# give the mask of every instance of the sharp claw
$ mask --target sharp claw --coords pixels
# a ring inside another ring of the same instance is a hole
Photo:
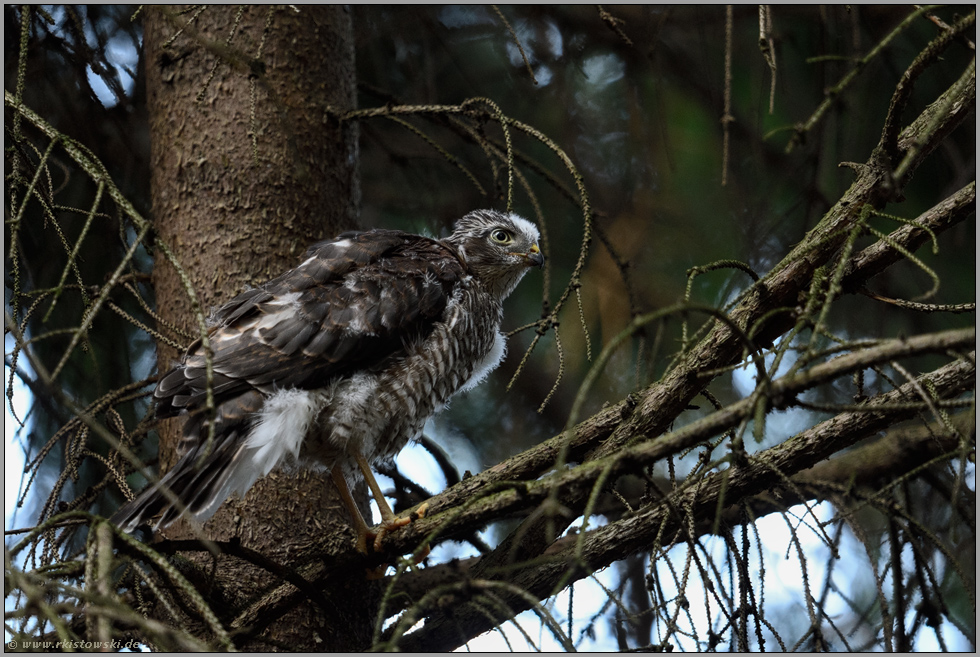
[[[384,537],[393,530],[411,523],[411,518],[397,517],[381,524],[375,536],[373,547],[375,552],[381,552],[381,548]]]
[[[382,521],[377,527],[377,529],[371,529],[358,537],[358,549],[364,553],[367,553],[367,537],[373,538],[373,552],[381,552],[384,538],[391,532],[401,527],[405,526],[418,519],[424,518],[428,508],[428,503],[423,503],[417,510],[407,516],[395,516]]]

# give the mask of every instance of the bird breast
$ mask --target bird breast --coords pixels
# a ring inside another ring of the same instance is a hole
[[[404,353],[380,369],[360,372],[336,381],[315,394],[325,401],[303,447],[303,458],[329,467],[342,460],[344,455],[356,449],[374,464],[391,459],[411,440],[417,437],[428,419],[445,406],[453,395],[482,381],[501,361],[505,352],[505,341],[499,330],[501,315],[501,304],[472,284],[453,295],[440,321],[434,323],[431,331],[422,339],[406,345]]]

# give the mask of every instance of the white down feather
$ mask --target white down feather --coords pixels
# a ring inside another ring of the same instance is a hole
[[[232,468],[226,473],[224,482],[211,498],[211,503],[195,515],[196,520],[203,523],[212,516],[226,499],[236,493],[243,495],[259,478],[267,475],[280,464],[288,454],[297,460],[306,434],[325,403],[323,396],[316,391],[289,389],[277,391],[266,400],[250,433],[234,459]]]

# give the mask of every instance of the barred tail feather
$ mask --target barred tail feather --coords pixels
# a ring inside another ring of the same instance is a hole
[[[198,466],[201,451],[197,448],[186,454],[161,480],[119,509],[113,516],[111,520],[125,531],[134,531],[139,525],[150,524],[158,516],[154,526],[155,531],[164,528],[171,524],[186,511],[187,515],[202,523],[208,520],[233,491],[225,485],[236,465],[240,463],[242,452],[246,451],[244,443],[237,434],[232,434],[219,441],[211,454]]]
[[[165,528],[185,512],[201,523],[209,519],[227,498],[236,493],[244,495],[259,478],[268,474],[288,455],[297,458],[305,435],[325,402],[322,396],[309,391],[281,390],[266,399],[254,391],[221,405],[216,416],[214,448],[210,454],[200,462],[207,425],[201,413],[189,417],[185,427],[185,442],[189,450],[161,480],[118,510],[111,519],[125,531],[132,531],[159,515],[155,530]]]

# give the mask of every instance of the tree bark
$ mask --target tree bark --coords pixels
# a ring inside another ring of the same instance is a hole
[[[297,264],[309,244],[356,226],[359,202],[356,125],[341,126],[330,117],[356,104],[353,33],[350,11],[340,6],[305,6],[294,8],[211,6],[204,10],[167,7],[144,9],[153,216],[157,239],[153,280],[160,320],[185,332],[176,338],[185,345],[199,336],[209,309]],[[350,549],[352,532],[329,478],[307,472],[291,474],[278,471],[257,483],[242,500],[231,499],[203,528],[210,540],[237,542],[288,568],[301,547],[317,541],[328,552]],[[329,611],[303,602],[239,649],[356,650],[370,641],[373,596],[360,591],[339,598],[344,603]],[[201,587],[220,617],[230,618],[260,591],[281,581],[266,570],[238,558],[189,555],[209,578]],[[164,422],[159,431],[162,471],[174,464],[182,419]],[[181,354],[160,343],[157,361],[161,372],[167,371]],[[176,523],[166,537],[177,539],[199,536],[185,523]]]

